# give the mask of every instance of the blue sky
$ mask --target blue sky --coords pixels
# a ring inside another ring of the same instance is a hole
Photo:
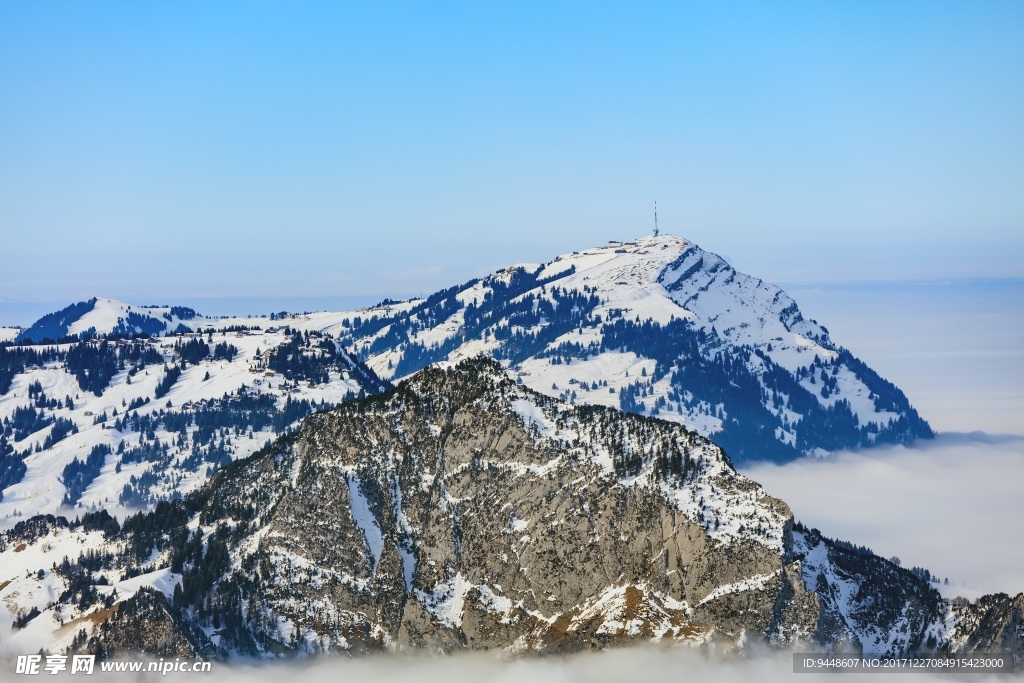
[[[548,260],[556,254],[648,232],[655,198],[663,230],[686,236],[753,274],[781,283],[832,280],[1024,276],[1024,4],[1017,2],[597,3],[590,2],[302,3],[12,3],[0,5],[0,305],[73,301],[100,294],[142,303],[240,297],[379,297],[425,293],[514,262]]]
[[[787,2],[65,2],[0,2],[0,324],[27,324],[44,313],[97,294],[139,303],[187,304],[211,314],[326,308],[431,292],[511,263],[547,260],[560,253],[649,232],[655,198],[663,230],[688,237],[747,272],[787,286],[807,313],[829,326],[836,338],[901,387],[939,430],[1020,432],[1024,359],[1024,56],[1024,4],[1018,0]],[[978,463],[987,482],[1017,483],[1024,453],[1016,440],[981,462],[973,444],[939,445],[925,453],[931,466],[925,479],[915,451],[892,459],[886,480],[946,493],[921,499],[921,521],[905,518],[901,535],[921,539],[913,548],[893,542],[892,510],[904,514],[906,494],[875,489],[859,527],[827,520],[827,511],[849,508],[806,498],[823,473],[802,463],[774,478],[805,520],[955,576],[970,571],[963,558],[989,557],[978,585],[1018,585],[1021,545],[976,533],[992,526],[991,487],[965,493],[963,462]],[[842,460],[836,478],[854,493],[879,481],[873,461]],[[933,521],[953,508],[974,545],[965,555]],[[949,508],[950,492],[972,504]]]

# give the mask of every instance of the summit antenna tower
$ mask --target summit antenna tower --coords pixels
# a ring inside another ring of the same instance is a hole
[[[656,199],[654,202],[654,236],[659,236],[659,231],[657,219],[657,210]]]

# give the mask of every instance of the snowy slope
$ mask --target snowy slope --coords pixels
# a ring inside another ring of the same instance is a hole
[[[794,533],[793,551],[801,560],[801,572],[808,589],[817,593],[821,610],[832,621],[833,637],[865,652],[897,654],[919,651],[923,647],[951,645],[952,625],[949,619],[949,603],[942,601],[936,588],[921,578],[862,548],[824,538],[818,531],[799,528]],[[935,640],[929,644],[924,641],[929,635]]]
[[[130,336],[139,334],[156,335],[184,331],[192,331],[198,315],[191,309],[184,307],[135,306],[111,299],[95,297],[87,301],[79,302],[59,311],[45,316],[17,335],[19,341],[32,340],[38,342],[45,339],[60,340],[67,336],[96,335],[115,335]]]
[[[84,629],[90,646],[121,630],[153,630],[150,613],[139,615],[138,596],[164,609],[158,637],[131,639],[130,646],[152,653],[176,633],[188,633],[204,658],[233,655],[257,657],[425,648],[436,651],[496,648],[511,654],[599,649],[643,641],[702,644],[713,650],[757,651],[766,645],[902,655],[929,649],[985,652],[997,631],[1003,646],[1020,651],[1019,606],[1024,597],[988,596],[972,607],[945,600],[920,576],[853,544],[829,539],[794,522],[788,506],[736,471],[720,448],[677,424],[553,399],[516,384],[495,361],[477,358],[448,368],[432,367],[384,393],[316,414],[293,434],[214,478],[203,492],[119,524],[101,512],[75,522],[35,517],[0,537],[0,624],[18,619],[13,652],[74,647],[74,635]]]
[[[338,316],[310,316],[294,321],[295,326],[330,330],[350,346],[381,376],[397,379],[414,373],[433,362],[453,362],[482,353],[495,357],[532,389],[577,402],[612,406],[683,423],[723,445],[738,460],[754,458],[787,459],[801,454],[931,437],[931,431],[900,391],[831,340],[825,327],[802,317],[796,303],[780,288],[734,270],[724,260],[677,236],[643,238],[559,256],[547,264],[521,264],[419,300]]]
[[[237,416],[242,400],[266,398],[269,413],[285,411],[287,401],[306,401],[317,408],[335,404],[373,389],[360,368],[343,354],[328,373],[326,382],[313,383],[267,369],[270,355],[291,340],[281,328],[273,332],[256,331],[162,337],[139,343],[156,352],[159,362],[134,369],[129,365],[117,371],[99,395],[85,390],[61,360],[31,367],[14,377],[9,390],[0,396],[0,422],[13,423],[18,412],[39,405],[39,390],[45,399],[62,402],[60,407],[39,407],[45,418],[69,420],[78,430],[44,449],[45,441],[54,428],[52,424],[18,438],[10,434],[5,440],[16,453],[29,453],[23,460],[26,470],[20,480],[4,489],[0,503],[0,529],[38,513],[75,514],[62,503],[66,493],[64,470],[76,459],[84,462],[95,447],[108,445],[112,452],[105,457],[101,471],[76,502],[76,509],[106,508],[117,514],[188,492],[205,482],[210,472],[227,460],[246,457],[282,432],[271,425],[245,429],[246,415]],[[234,358],[214,360],[212,354],[196,364],[188,364],[166,394],[156,399],[157,385],[182,361],[174,345],[198,340],[213,347],[220,343],[235,348]],[[129,463],[121,451],[148,447],[151,443],[166,446],[168,452]],[[198,433],[197,417],[201,412],[212,419],[235,410],[212,435]],[[137,481],[145,476],[144,494],[121,504],[126,484],[138,489]],[[193,423],[184,430],[169,430],[168,415],[192,419]],[[136,418],[155,422],[151,435],[134,427]],[[67,353],[75,345],[65,344],[52,347]],[[292,427],[304,413],[288,421]],[[130,344],[120,341],[119,350]],[[311,355],[317,348],[303,350]]]
[[[146,323],[136,326],[128,322],[131,313],[135,313],[148,321],[152,320],[162,325],[165,330],[173,331],[181,327],[188,328],[187,320],[194,320],[194,315],[185,314],[184,319],[172,314],[171,308],[142,308],[106,298],[97,298],[93,309],[71,324],[68,329],[68,334],[77,335],[93,330],[105,334],[114,331],[120,326],[141,333]]]
[[[325,618],[337,625],[366,623],[374,590],[386,597],[390,581],[440,629],[470,629],[475,611],[520,627],[529,645],[493,642],[514,649],[544,649],[559,621],[570,620],[567,630],[610,637],[700,641],[709,633],[680,592],[691,589],[701,606],[723,597],[700,583],[684,589],[680,570],[669,570],[668,560],[650,563],[651,544],[670,536],[673,558],[700,549],[731,565],[723,572],[737,578],[726,592],[773,603],[777,587],[739,565],[738,558],[778,563],[792,519],[788,507],[733,470],[719,448],[677,425],[609,411],[579,408],[539,395],[510,381],[496,363],[477,359],[446,372],[433,370],[380,397],[319,414],[304,423],[293,448],[285,439],[215,484],[215,509],[252,510],[245,521],[192,507],[179,521],[207,545],[229,525],[240,531],[219,571],[256,578],[250,610],[264,610],[252,623],[276,640],[306,648],[349,648],[352,634],[324,633],[311,641],[310,624]],[[156,547],[38,517],[0,538],[0,566],[9,567],[10,581],[0,589],[9,620],[36,607],[42,612],[16,633],[18,648],[67,647],[75,632],[60,622],[72,620],[92,634],[114,599],[96,605],[114,589],[122,602],[149,585],[169,597],[190,582],[172,570],[173,535],[155,531]],[[548,571],[542,559],[553,553],[574,557],[616,552],[635,564],[641,580]],[[44,570],[64,556],[91,570],[91,582],[101,593],[90,601],[65,595],[69,570]],[[387,641],[397,634],[383,616],[356,636]],[[585,597],[578,606],[566,601],[578,591],[564,583],[582,582]],[[499,437],[486,449],[475,447],[480,430]],[[124,563],[127,547],[145,547],[142,560]],[[112,555],[104,561],[77,558],[85,551]],[[169,516],[155,513],[140,531]],[[306,582],[321,590],[300,598]],[[248,569],[259,558],[262,579]],[[472,419],[474,430],[452,428]],[[358,610],[350,608],[348,594],[357,596]],[[325,552],[320,539],[329,539],[331,551]],[[673,459],[686,464],[671,472]],[[381,453],[371,445],[389,443]]]
[[[47,447],[52,425],[6,438],[10,454],[0,452],[0,524],[10,524],[21,515],[57,511],[68,491],[60,479],[73,460],[85,461],[95,447],[140,449],[156,443],[174,453],[131,458],[108,457],[77,503],[83,507],[141,505],[196,488],[215,467],[260,448],[280,427],[203,432],[204,443],[162,426],[115,428],[130,405],[150,398],[131,412],[160,422],[162,410],[177,413],[210,409],[228,411],[224,396],[271,396],[283,412],[287,400],[331,404],[372,389],[352,360],[317,378],[268,373],[269,353],[288,343],[285,328],[312,335],[300,353],[305,357],[323,355],[326,342],[343,355],[350,349],[381,377],[396,379],[413,375],[433,363],[453,363],[482,353],[496,358],[522,385],[570,403],[601,405],[680,423],[717,442],[735,462],[750,459],[786,460],[803,454],[928,438],[932,432],[900,391],[831,340],[825,328],[802,317],[795,302],[777,287],[733,270],[724,260],[677,236],[646,237],[560,256],[546,264],[520,264],[419,300],[387,303],[362,311],[291,314],[269,318],[205,318],[184,307],[143,307],[98,297],[44,317],[21,335],[56,338],[87,333],[117,337],[151,334],[162,363],[133,371],[133,363],[120,365],[97,396],[61,357],[0,371],[0,422],[38,402],[31,389],[38,386],[51,403],[71,397],[74,406],[40,407],[49,423],[58,418],[72,421],[79,431]],[[186,365],[168,393],[155,400],[167,366],[181,363],[174,346],[199,337],[194,333],[173,335],[187,325],[210,343],[237,346],[237,357]],[[197,447],[228,454],[192,454]],[[123,496],[126,485],[145,493]],[[66,356],[73,345],[56,347]]]

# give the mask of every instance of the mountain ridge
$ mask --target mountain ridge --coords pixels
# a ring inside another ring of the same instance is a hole
[[[413,301],[388,301],[358,312],[276,313],[267,318],[207,318],[184,306],[141,307],[97,297],[43,317],[19,337],[56,335],[63,344],[0,344],[0,525],[12,525],[20,516],[60,511],[62,501],[86,507],[149,506],[197,487],[205,471],[252,452],[314,409],[383,388],[388,380],[411,376],[433,363],[448,364],[482,353],[495,357],[519,383],[570,403],[600,405],[674,421],[713,439],[738,463],[753,460],[786,461],[803,455],[931,437],[931,430],[900,390],[831,339],[826,328],[802,316],[794,300],[779,288],[736,271],[721,258],[679,237],[665,236],[619,242],[558,257],[545,264],[520,264]],[[203,425],[218,423],[216,435]]]
[[[497,358],[535,390],[582,402],[616,406],[628,411],[677,420],[712,438],[737,458],[785,460],[805,454],[933,437],[933,433],[900,390],[830,339],[827,329],[803,317],[795,301],[779,288],[734,270],[722,259],[677,236],[646,237],[563,255],[546,264],[520,264],[436,293],[427,299],[372,309],[363,317],[329,328],[383,377],[401,378],[437,361],[457,361],[483,352]]]
[[[15,337],[15,343],[31,343],[56,342],[72,337],[82,338],[92,336],[125,337],[162,335],[169,333],[194,331],[187,323],[196,319],[197,313],[191,308],[180,306],[134,306],[108,298],[94,297],[42,317]]]
[[[1022,629],[1014,608],[1024,597],[990,596],[971,605],[946,601],[922,578],[863,549],[833,541],[795,522],[788,506],[736,471],[720,448],[679,424],[595,406],[574,406],[516,384],[494,360],[477,358],[449,367],[432,367],[385,392],[317,413],[257,454],[221,469],[195,494],[123,522],[94,512],[74,528],[51,517],[21,523],[3,539],[3,565],[18,569],[14,587],[25,612],[44,595],[60,595],[11,640],[20,647],[48,638],[48,647],[74,647],[109,655],[124,651],[122,632],[136,650],[209,657],[298,655],[342,651],[499,649],[512,654],[577,651],[649,640],[743,650],[758,643],[780,647],[822,647],[904,655],[923,651],[1021,653]],[[55,618],[92,624],[86,617],[117,606],[120,622],[49,636]],[[47,571],[46,546],[58,553],[87,548],[81,557]],[[163,615],[159,638],[139,639],[141,620]]]

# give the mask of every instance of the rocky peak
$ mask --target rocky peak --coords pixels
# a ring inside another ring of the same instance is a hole
[[[951,606],[916,575],[861,549],[794,525],[789,507],[737,472],[720,448],[679,424],[592,406],[573,406],[516,384],[494,360],[476,358],[448,367],[430,368],[387,392],[314,414],[294,433],[216,473],[200,492],[117,525],[101,514],[73,526],[55,519],[18,526],[0,547],[5,562],[18,569],[16,594],[38,595],[43,586],[61,598],[31,622],[57,617],[98,624],[73,644],[106,652],[125,642],[144,649],[190,648],[208,655],[242,654],[263,657],[331,651],[498,649],[511,653],[571,651],[646,640],[713,644],[738,649],[755,641],[903,653],[929,648],[959,651],[1020,645],[1016,603],[998,596],[977,607]],[[89,553],[49,574],[35,567],[53,547],[79,547],[88,542]],[[148,642],[135,615],[160,625],[160,637]],[[166,602],[149,593],[133,598],[146,585],[162,592]]]

